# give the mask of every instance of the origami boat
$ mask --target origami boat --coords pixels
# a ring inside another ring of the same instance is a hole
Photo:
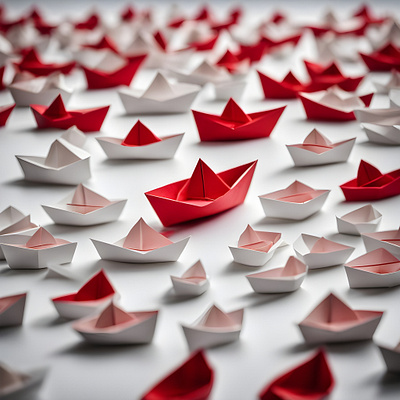
[[[191,178],[172,183],[145,193],[145,194],[164,226],[169,226],[175,224],[213,215],[229,209],[243,203],[250,185],[257,162],[257,160],[216,174],[200,159],[197,164]]]
[[[394,69],[400,72],[400,50],[391,43],[388,44],[377,50],[369,54],[359,53],[362,59],[370,71],[390,71]]]
[[[400,342],[398,345],[394,347],[390,347],[381,345],[377,345],[381,353],[386,365],[388,373],[389,372],[398,374],[399,372],[400,374]]]
[[[382,144],[387,145],[396,145],[396,146],[400,145],[400,125],[383,125],[379,124],[363,123],[361,125],[365,132],[370,142]]]
[[[400,123],[400,113],[398,107],[391,107],[393,108],[373,109],[370,108],[358,110],[354,110],[354,113],[358,122],[363,123],[367,123],[380,124],[388,126],[399,125]]]
[[[133,227],[130,231],[127,236],[112,244],[107,242],[91,239],[101,258],[106,260],[130,263],[144,263],[167,262],[177,261],[190,238],[190,236],[177,242],[173,242],[146,224],[142,217]]]
[[[249,225],[248,225],[241,235],[238,242],[238,247],[228,246],[231,252],[235,262],[251,266],[255,266],[258,267],[263,265],[271,259],[276,249],[286,245],[281,236],[282,233],[262,231],[256,231]]]
[[[262,206],[267,217],[300,220],[307,218],[320,210],[325,202],[331,190],[316,190],[296,180],[290,185],[287,188],[259,196]]]
[[[0,106],[0,127],[3,126],[5,126],[10,115],[12,111],[15,107],[17,105],[13,104],[11,105]]]
[[[107,277],[104,271],[102,269],[81,287],[78,292],[58,297],[51,299],[60,317],[68,319],[76,319],[86,317],[92,314],[98,314],[112,302],[116,298],[117,294]]]
[[[392,89],[396,89],[400,88],[400,72],[396,71],[397,70],[392,70],[391,73],[389,80],[388,79],[385,83],[377,82],[373,82],[373,86],[374,85],[377,92],[377,93],[384,94],[388,94]]]
[[[202,88],[198,85],[183,83],[169,83],[162,73],[157,73],[155,78],[146,90],[142,90],[122,88],[118,93],[126,111],[129,114],[156,114],[179,113],[184,113],[188,111],[191,105]]]
[[[98,314],[75,322],[72,327],[76,331],[87,341],[96,344],[112,345],[129,344],[139,344],[150,343],[153,338],[157,320],[158,311],[127,312],[122,309],[111,302],[105,309]]]
[[[327,343],[350,342],[371,339],[381,319],[383,312],[378,311],[358,310],[353,310],[346,304],[333,294],[329,294],[303,321],[299,323],[299,327],[304,338],[307,343]]]
[[[227,103],[221,116],[214,115],[192,110],[201,141],[226,141],[252,139],[269,137],[278,121],[286,106],[270,110],[254,113],[246,114],[231,97]]]
[[[0,298],[0,328],[3,327],[18,326],[22,325],[24,315],[25,305],[27,293],[24,293],[15,295],[3,297]]]
[[[109,200],[86,187],[80,183],[75,191],[55,205],[51,206],[42,205],[45,211],[56,224],[72,225],[77,226],[87,226],[111,222],[117,220],[121,213],[128,199],[116,200]]]
[[[307,267],[304,263],[292,256],[288,258],[288,259],[284,267],[276,268],[254,274],[246,275],[246,277],[255,292],[260,293],[283,293],[292,292],[298,289],[301,285],[307,273]]]
[[[139,119],[128,134],[125,139],[121,138],[107,137],[97,137],[96,139],[106,154],[108,158],[113,159],[168,159],[173,158],[185,133],[175,134],[160,138],[150,131]]]
[[[362,234],[362,238],[366,249],[368,251],[374,250],[380,248],[384,248],[396,257],[400,259],[400,228],[397,230],[384,231],[367,233]]]
[[[214,372],[208,363],[203,351],[201,350],[194,353],[180,366],[158,383],[140,399],[142,400],[169,399],[178,398],[181,400],[207,400],[213,387],[214,377]]]
[[[367,205],[350,212],[346,214],[341,217],[336,217],[337,225],[339,233],[359,236],[364,233],[368,232],[372,232],[376,231],[380,223],[382,218],[382,214],[377,211],[372,205]]]
[[[327,397],[333,389],[335,384],[333,376],[324,351],[320,349],[312,357],[274,380],[263,389],[259,396],[259,400],[284,400],[288,399],[305,400],[321,400]]]
[[[193,324],[189,325],[181,324],[190,350],[191,351],[202,348],[207,348],[229,343],[238,340],[239,338],[242,327],[244,309],[237,310],[229,313],[224,312],[216,306],[213,305],[201,316]]]
[[[343,162],[346,162],[354,145],[356,138],[349,139],[344,141],[333,143],[325,136],[315,129],[314,128],[301,144],[286,145],[287,148],[296,166],[303,166],[320,165]]]
[[[192,266],[180,277],[170,276],[173,286],[176,295],[183,296],[199,296],[209,289],[210,284],[203,266],[200,260]]]
[[[48,107],[40,104],[32,104],[31,109],[37,122],[38,128],[43,129],[50,128],[67,129],[75,125],[79,129],[84,132],[99,131],[107,114],[110,106],[101,107],[86,109],[74,110],[66,111],[61,95],[58,95],[54,101]]]
[[[392,287],[400,285],[400,260],[383,248],[379,248],[369,252],[345,264],[345,269],[349,283],[351,288],[365,288],[388,287]]]
[[[354,250],[354,248],[321,237],[305,234],[301,234],[299,238],[293,243],[293,247],[298,257],[311,269],[323,268],[333,266],[344,264]]]
[[[357,177],[341,185],[340,186],[347,201],[366,201],[377,200],[398,195],[400,194],[400,169],[383,174],[374,166],[361,159],[358,170]]]
[[[78,147],[70,143],[66,139],[59,138],[53,142],[46,157],[28,156],[16,156],[25,175],[25,179],[29,181],[49,183],[69,185],[77,185],[91,177],[90,166],[90,154]]]

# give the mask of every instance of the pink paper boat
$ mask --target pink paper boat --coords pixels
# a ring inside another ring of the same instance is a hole
[[[368,251],[374,250],[378,248],[384,248],[396,257],[400,259],[400,228],[397,230],[384,231],[367,233],[362,234],[362,238],[366,249]]]
[[[367,205],[346,214],[341,217],[336,217],[338,229],[339,233],[359,236],[364,233],[376,231],[380,223],[382,218],[382,214],[377,211],[372,205]]]
[[[184,273],[181,277],[171,276],[171,280],[176,294],[182,296],[198,296],[204,293],[209,288],[210,284],[203,266],[200,260],[199,260]]]
[[[0,327],[18,326],[22,325],[24,314],[25,305],[27,293],[19,294],[0,298]]]

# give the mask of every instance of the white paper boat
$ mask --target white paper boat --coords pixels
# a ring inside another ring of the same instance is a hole
[[[371,142],[388,145],[400,145],[400,125],[385,125],[366,123],[361,124],[361,125],[365,132],[367,136],[369,141]]]
[[[18,326],[22,325],[24,314],[25,305],[27,293],[24,293],[0,298],[0,327]]]
[[[231,252],[235,262],[251,266],[255,266],[258,267],[263,265],[271,259],[276,249],[286,245],[281,236],[281,233],[264,231],[255,231],[249,224],[240,237],[238,243],[238,247],[228,246]]]
[[[232,342],[238,340],[241,332],[244,309],[237,310],[229,313],[226,313],[214,305],[192,324],[190,325],[181,324],[190,350],[191,351],[202,348],[212,347]]]
[[[392,348],[387,346],[379,345],[378,346],[384,359],[388,372],[395,373],[397,374],[400,373],[400,342],[398,345]]]
[[[302,144],[285,145],[287,148],[296,166],[303,166],[320,165],[343,162],[346,162],[354,145],[356,138],[349,139],[344,141],[333,143],[326,137],[315,129],[305,138]]]
[[[128,114],[153,114],[176,113],[183,113],[188,112],[195,98],[201,89],[201,86],[184,83],[170,83],[161,73],[157,73],[156,77],[146,90],[140,90],[125,88],[120,89],[118,92],[125,109]]]
[[[82,182],[87,180],[91,177],[90,166],[90,154],[80,148],[75,146],[64,139],[59,138],[54,141],[46,157],[26,156],[16,156],[25,175],[25,179],[29,181],[58,184],[73,185],[77,185]]]
[[[61,138],[67,141],[77,147],[83,148],[86,142],[87,138],[85,134],[75,126],[73,126],[66,130],[62,133]]]
[[[106,223],[114,221],[118,219],[128,199],[116,200],[109,200],[86,187],[80,183],[73,193],[71,193],[65,198],[58,203],[52,206],[41,205],[56,224],[72,225],[77,226],[87,226]]]
[[[393,70],[391,73],[389,80],[385,83],[375,82],[373,82],[374,87],[375,86],[377,93],[383,94],[387,94],[393,89],[400,89],[400,72]]]
[[[300,220],[307,218],[320,210],[325,202],[330,190],[316,190],[296,180],[290,185],[287,188],[259,196],[262,206],[267,217]]]
[[[353,310],[346,304],[333,294],[329,294],[302,322],[299,323],[299,327],[304,338],[307,343],[327,343],[348,342],[371,339],[381,319],[383,312],[378,311],[360,310]]]
[[[297,290],[301,285],[307,273],[307,267],[304,263],[292,256],[288,258],[288,259],[284,267],[276,268],[270,270],[248,275],[246,277],[255,292],[260,293],[285,293]]]
[[[199,296],[209,289],[210,284],[203,266],[200,260],[192,266],[180,277],[170,276],[174,289],[175,293],[180,296]]]
[[[139,344],[150,343],[153,338],[157,320],[158,311],[149,311],[127,312],[116,306],[112,301],[100,314],[79,320],[72,325],[73,329],[77,331],[83,338],[89,342],[96,344],[112,345],[129,344]]]
[[[215,83],[213,84],[215,95],[215,100],[227,101],[231,98],[237,101],[241,99],[244,92],[246,88],[247,82],[246,80],[241,80],[233,79],[225,82]]]
[[[110,243],[97,240],[91,239],[101,258],[106,260],[130,263],[144,263],[167,262],[177,261],[190,238],[190,236],[177,242],[173,242],[146,224],[142,217],[133,227],[130,231],[127,236],[114,243]]]
[[[298,257],[311,269],[323,268],[333,266],[344,264],[354,250],[354,248],[321,237],[305,234],[301,234],[299,238],[293,243],[293,247]]]
[[[3,244],[1,245],[6,261],[11,269],[39,269],[46,268],[48,264],[63,264],[71,262],[75,252],[77,244],[76,242],[71,242],[53,237],[48,231],[41,227],[31,236],[20,235],[25,237],[25,241],[21,244]]]
[[[373,206],[369,204],[350,212],[346,214],[341,217],[336,217],[337,225],[339,233],[359,236],[364,233],[368,232],[372,232],[376,231],[380,223],[382,218],[382,214],[376,210]]]
[[[385,125],[400,125],[400,112],[398,108],[394,107],[392,108],[374,109],[368,108],[360,110],[354,110],[354,113],[358,122],[365,124],[366,123]]]
[[[17,106],[28,107],[32,104],[50,105],[55,99],[60,94],[65,104],[68,103],[72,94],[72,89],[65,84],[64,77],[62,74],[57,73],[46,77],[38,77],[31,80],[26,80],[13,83],[8,87]]]
[[[367,251],[371,251],[380,248],[384,248],[396,257],[400,259],[400,228],[397,230],[384,231],[367,233],[362,234],[362,238]]]

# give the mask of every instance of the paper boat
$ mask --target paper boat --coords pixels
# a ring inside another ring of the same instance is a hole
[[[381,345],[378,346],[380,350],[386,365],[388,373],[389,372],[398,374],[399,372],[400,374],[400,342],[397,346],[393,347],[389,347]]]
[[[258,138],[269,137],[285,108],[285,107],[254,113],[246,114],[231,97],[227,103],[221,116],[199,112],[199,111],[192,110],[201,141],[226,141],[252,139]]]
[[[262,231],[255,231],[249,224],[240,237],[238,243],[238,247],[228,246],[231,252],[235,262],[251,266],[255,266],[258,267],[263,265],[271,259],[275,251],[279,247],[287,245],[281,238],[281,233]]]
[[[321,348],[317,353],[307,360],[274,380],[260,393],[259,400],[287,400],[291,399],[302,400],[321,400],[326,398],[334,388],[334,379],[324,351]]]
[[[336,217],[337,225],[339,233],[359,236],[364,233],[368,232],[372,232],[376,231],[380,223],[382,218],[382,214],[377,211],[372,205],[367,205],[346,214],[341,217]]]
[[[10,115],[12,111],[15,107],[15,104],[11,104],[13,105],[0,106],[0,126],[5,126]]]
[[[383,125],[379,124],[363,123],[361,125],[365,132],[367,136],[369,141],[372,142],[387,145],[400,145],[400,124],[391,126]]]
[[[234,54],[228,49],[225,53],[215,64],[222,67],[226,68],[230,74],[245,74],[248,72],[249,68],[249,60],[245,59],[241,60]]]
[[[77,147],[82,148],[83,148],[86,142],[87,138],[85,134],[75,126],[72,126],[62,133],[60,137],[65,140]]]
[[[378,232],[366,233],[362,234],[362,238],[366,249],[368,251],[374,250],[380,248],[384,248],[396,257],[400,259],[400,227],[398,230],[382,231]]]
[[[400,125],[400,113],[398,107],[392,107],[394,108],[374,109],[354,110],[354,113],[359,123],[368,123],[386,125]]]
[[[270,270],[248,275],[246,277],[255,292],[260,293],[285,293],[295,291],[300,287],[307,273],[307,267],[304,263],[292,256],[288,258],[288,259],[284,267],[276,268]]]
[[[307,218],[320,210],[325,202],[330,190],[316,190],[298,181],[295,181],[286,188],[273,192],[259,196],[262,206],[267,217],[300,220]]]
[[[400,285],[400,260],[395,257],[389,252],[383,248],[379,248],[369,252],[345,264],[345,269],[349,283],[351,288],[365,288],[388,287],[392,287]]]
[[[354,310],[333,294],[329,294],[303,321],[299,323],[299,327],[304,338],[307,343],[327,343],[348,342],[371,339],[381,319],[383,312],[379,311],[359,310]]]
[[[0,328],[3,327],[18,326],[22,325],[24,314],[25,305],[27,293],[24,293],[0,298]]]
[[[175,182],[170,184],[145,193],[145,194],[164,226],[169,226],[175,224],[213,215],[237,206],[243,203],[250,185],[257,161],[243,165],[215,174],[200,158],[191,177],[191,178]]]
[[[139,344],[150,343],[153,338],[157,320],[158,311],[127,312],[122,309],[111,302],[100,314],[79,320],[72,325],[73,329],[77,331],[86,341],[96,344],[112,345],[129,344]]]
[[[208,363],[203,351],[200,350],[194,353],[180,366],[158,383],[143,396],[140,400],[171,399],[175,398],[181,400],[207,400],[213,387],[214,377],[214,372]]]
[[[344,264],[354,250],[354,248],[320,237],[306,234],[302,234],[293,244],[294,249],[298,257],[311,269],[322,268]]]
[[[17,106],[28,107],[32,104],[39,104],[47,106],[53,102],[58,95],[61,95],[65,104],[68,103],[72,94],[72,90],[65,83],[63,75],[57,73],[46,77],[39,77],[29,80],[25,80],[13,83],[7,87],[8,88]]]
[[[346,162],[354,145],[356,138],[349,139],[344,141],[333,143],[325,136],[315,129],[313,129],[309,135],[305,139],[302,144],[287,145],[288,150],[296,166],[300,166],[321,165],[342,162]]]
[[[400,108],[400,89],[391,89],[389,93],[390,107],[393,108]]]
[[[377,93],[384,94],[388,94],[392,89],[396,89],[400,88],[400,72],[397,71],[392,69],[390,79],[385,83],[377,82],[373,82],[374,87],[375,86]]]
[[[127,199],[117,200],[109,200],[86,187],[80,183],[76,190],[58,203],[52,206],[41,205],[56,224],[72,225],[77,226],[87,226],[105,223],[114,221],[118,219],[126,203]]]
[[[48,231],[41,227],[31,236],[25,236],[25,243],[19,244],[1,244],[2,250],[7,263],[11,269],[37,269],[46,268],[48,264],[63,264],[71,262],[75,252],[77,244],[76,242],[70,242],[66,240],[53,237]]]
[[[87,180],[91,177],[90,166],[90,154],[82,149],[75,146],[64,139],[60,138],[53,142],[46,157],[28,156],[16,156],[25,175],[25,179],[29,181],[69,185],[77,185],[82,182]]]
[[[203,266],[200,260],[199,260],[184,273],[181,277],[171,276],[170,275],[171,279],[175,293],[180,296],[199,296],[209,289],[210,284]]]
[[[32,104],[31,109],[37,122],[38,128],[43,129],[50,128],[67,129],[75,125],[79,129],[84,132],[99,131],[107,114],[110,106],[101,107],[86,109],[74,110],[66,111],[61,95],[58,95],[49,107],[37,104]]]
[[[121,138],[107,137],[97,137],[96,139],[106,154],[108,158],[113,159],[168,159],[173,158],[185,133],[171,135],[160,138],[158,137],[139,120],[138,120],[128,134],[125,139]]]
[[[115,290],[109,281],[104,271],[102,269],[80,288],[78,292],[58,297],[52,299],[53,303],[59,314],[62,318],[71,319],[76,319],[86,317],[92,314],[99,313],[111,303],[117,294]]]
[[[214,82],[213,86],[215,94],[215,100],[226,101],[232,98],[237,101],[241,99],[246,88],[247,82],[246,80],[233,79],[225,82],[215,83]]]
[[[139,90],[124,88],[118,91],[120,97],[125,109],[128,114],[152,114],[175,113],[184,113],[188,111],[195,98],[201,89],[198,85],[183,83],[171,83],[160,73],[157,74],[153,81],[146,90]]]
[[[190,351],[198,349],[212,347],[232,342],[238,340],[241,332],[244,309],[237,310],[233,312],[226,313],[221,310],[217,306],[213,305],[199,318],[191,325],[182,324],[182,326]]]
[[[373,52],[369,54],[359,53],[362,59],[370,71],[390,71],[394,69],[400,70],[400,50],[391,43],[388,44]]]
[[[375,167],[361,159],[358,170],[357,177],[341,185],[340,186],[347,201],[366,201],[377,200],[398,195],[400,194],[400,169],[383,174]]]
[[[177,261],[190,238],[190,236],[177,242],[173,242],[152,228],[141,218],[133,227],[130,231],[127,236],[114,243],[110,243],[97,240],[91,239],[101,258],[106,260],[130,263],[144,263],[167,262]]]

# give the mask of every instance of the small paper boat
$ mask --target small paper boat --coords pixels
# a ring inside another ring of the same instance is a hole
[[[182,324],[182,326],[190,351],[198,349],[212,347],[232,342],[238,340],[239,338],[242,327],[244,309],[237,310],[229,313],[224,312],[216,306],[213,305],[199,318],[191,325]]]
[[[0,328],[3,327],[18,326],[22,325],[23,321],[25,305],[27,293],[24,293],[0,298]]]
[[[386,365],[387,369],[387,371],[392,373],[399,374],[400,372],[400,342],[398,345],[394,347],[390,347],[381,345],[378,345]]]
[[[90,154],[80,148],[75,146],[64,139],[60,138],[53,142],[46,157],[28,156],[15,156],[20,164],[25,176],[25,179],[29,181],[58,184],[71,185],[77,185],[82,182],[87,180],[91,177],[90,166]]]
[[[372,337],[381,319],[383,312],[379,311],[359,310],[354,310],[333,294],[329,294],[303,321],[299,323],[299,327],[304,338],[307,343],[329,343],[348,342],[373,339]]]
[[[351,288],[365,288],[388,287],[392,287],[400,285],[400,260],[395,257],[389,252],[383,248],[379,248],[369,252],[345,264],[345,269],[349,283]]]
[[[366,201],[377,200],[398,195],[400,194],[400,169],[383,174],[375,167],[361,159],[358,170],[357,177],[341,185],[340,186],[347,201]]]
[[[321,348],[317,353],[307,360],[274,380],[260,393],[259,400],[287,400],[291,399],[302,400],[321,400],[326,398],[334,388],[334,379],[324,351]]]
[[[369,123],[385,125],[400,125],[400,113],[397,107],[392,108],[374,109],[369,108],[360,110],[354,110],[354,113],[358,122],[363,123]]]
[[[396,146],[400,145],[400,125],[383,125],[379,124],[363,123],[361,125],[365,132],[370,142],[382,144],[387,145],[396,145]]]
[[[200,260],[199,260],[184,273],[181,277],[171,276],[170,275],[171,279],[175,293],[180,296],[199,296],[209,289],[210,284],[203,266]]]
[[[1,244],[2,250],[7,263],[11,269],[37,269],[46,268],[48,264],[63,264],[71,262],[76,249],[77,243],[53,237],[48,231],[41,227],[31,236],[25,236],[25,243],[19,244]]]
[[[346,214],[341,217],[336,217],[337,225],[339,233],[359,236],[364,233],[368,232],[372,232],[376,231],[380,223],[382,218],[382,214],[377,211],[372,205],[367,205]]]
[[[295,181],[286,188],[273,192],[259,196],[262,205],[266,216],[268,217],[288,219],[298,220],[302,220],[314,214],[320,210],[325,202],[331,190],[316,190],[298,181]]]
[[[369,54],[359,53],[362,59],[370,71],[390,71],[394,69],[400,70],[400,50],[391,43],[388,44],[377,50]]]
[[[62,133],[60,137],[65,140],[77,147],[82,148],[83,148],[86,142],[87,138],[85,134],[75,126],[73,126],[68,129]]]
[[[247,114],[243,111],[235,101],[231,98],[227,103],[221,116],[199,112],[199,111],[192,110],[201,141],[223,141],[242,140],[269,137],[283,112],[286,107],[282,107],[270,110]]]
[[[145,91],[125,88],[118,91],[120,97],[125,109],[128,114],[153,114],[176,113],[183,113],[187,112],[197,95],[201,91],[201,86],[184,83],[171,83],[160,73],[157,74],[153,81]]]
[[[71,319],[76,319],[86,317],[92,314],[99,313],[111,303],[117,294],[107,277],[104,271],[102,269],[80,288],[78,292],[58,297],[52,299],[53,303],[59,314],[62,318]]]
[[[225,82],[215,83],[214,82],[213,86],[215,94],[215,100],[227,101],[231,98],[237,101],[241,99],[246,88],[247,82],[246,80],[233,79]]]
[[[308,267],[304,263],[292,256],[288,258],[288,259],[284,267],[276,268],[265,271],[252,274],[246,276],[255,293],[283,293],[292,292],[298,289],[301,285],[307,274]]]
[[[185,133],[175,134],[160,138],[150,131],[139,119],[128,134],[125,139],[121,138],[107,137],[97,137],[96,139],[106,154],[108,158],[113,159],[168,159],[173,158]]]
[[[400,88],[400,72],[396,71],[397,70],[392,70],[391,73],[389,80],[385,83],[377,82],[373,82],[374,87],[375,86],[377,93],[384,94],[388,94],[392,89],[396,89]]]
[[[354,250],[354,248],[320,237],[306,234],[302,234],[293,244],[294,249],[298,257],[311,269],[323,268],[333,266],[344,264]]]
[[[13,104],[11,105],[0,106],[0,127],[3,126],[5,126],[10,115],[12,111],[15,107],[17,105]]]
[[[296,166],[303,166],[320,165],[343,162],[346,162],[354,145],[356,138],[349,139],[344,141],[333,143],[325,136],[315,129],[313,129],[309,135],[305,139],[302,144],[286,145],[287,148]]]
[[[212,390],[214,379],[214,372],[208,363],[203,351],[201,350],[194,353],[180,366],[158,383],[140,399],[143,400],[153,400],[157,399],[162,400],[172,399],[187,400],[207,400]]]
[[[276,249],[287,244],[281,239],[281,233],[262,231],[255,231],[249,224],[240,237],[238,243],[238,247],[228,246],[231,252],[235,262],[251,266],[255,266],[258,267],[263,265],[271,259]]]
[[[111,302],[100,314],[76,321],[72,327],[76,331],[87,341],[96,344],[112,345],[129,344],[139,344],[150,343],[153,339],[158,313],[158,311],[127,312],[122,309]]]
[[[101,258],[106,260],[130,263],[144,263],[167,262],[177,261],[190,238],[190,236],[177,242],[173,242],[152,228],[141,218],[133,227],[130,231],[127,236],[114,243],[110,243],[97,240],[91,239]]]
[[[127,199],[117,200],[109,200],[84,186],[81,183],[76,190],[58,203],[52,206],[41,205],[56,224],[72,225],[77,226],[87,226],[111,222],[117,220],[121,213],[126,203]]]
[[[374,250],[380,248],[384,248],[396,257],[400,259],[400,228],[397,230],[384,231],[367,233],[362,234],[362,238],[366,249],[368,251]]]

